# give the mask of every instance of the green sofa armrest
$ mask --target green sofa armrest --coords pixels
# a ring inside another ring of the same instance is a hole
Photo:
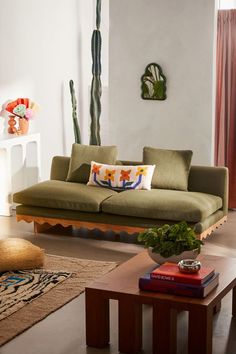
[[[69,167],[70,157],[59,156],[55,156],[52,160],[50,178],[51,180],[55,180],[66,181],[67,176]]]
[[[228,212],[228,169],[225,167],[219,167],[197,166],[191,166],[189,175],[188,188],[189,191],[200,192],[211,194],[218,196],[222,198],[223,204],[222,209],[225,216]]]

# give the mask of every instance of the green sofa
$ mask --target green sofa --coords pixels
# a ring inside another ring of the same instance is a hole
[[[83,183],[66,182],[70,159],[69,157],[55,156],[52,162],[50,180],[39,183],[14,194],[13,198],[14,202],[19,204],[16,208],[17,221],[34,222],[36,232],[41,232],[46,228],[58,224],[65,226],[85,227],[91,229],[97,228],[104,231],[111,230],[116,232],[125,231],[129,233],[139,232],[143,229],[162,224],[176,222],[184,220],[192,226],[200,238],[204,238],[227,219],[228,205],[228,168],[220,167],[192,166],[190,170],[188,181],[188,191],[159,189],[143,190],[130,190],[119,192],[109,189],[93,186],[88,186]],[[137,164],[141,162],[120,162],[124,165]]]

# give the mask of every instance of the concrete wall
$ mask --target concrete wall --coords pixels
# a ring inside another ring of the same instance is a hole
[[[31,125],[31,131],[41,132],[42,174],[43,179],[48,178],[51,159],[55,154],[64,154],[66,145],[65,129],[72,131],[71,116],[65,116],[66,109],[70,104],[70,97],[64,94],[68,91],[68,82],[71,77],[78,82],[78,7],[77,0],[52,0],[48,1],[24,0],[19,1],[13,0],[1,0],[0,23],[0,41],[1,45],[0,68],[0,102],[2,103],[8,99],[14,99],[18,97],[29,97],[40,104],[41,110]]]
[[[118,145],[121,159],[140,159],[142,155],[142,147],[146,145],[163,148],[184,149],[190,149],[194,150],[193,162],[200,164],[210,164],[213,160],[214,100],[215,96],[214,81],[214,54],[215,32],[215,0],[183,0],[179,1],[167,0],[110,0],[110,6],[109,83],[110,107],[109,112],[111,139],[113,143]],[[160,64],[167,79],[167,99],[163,101],[147,101],[140,98],[141,92],[140,87],[141,83],[140,79],[147,64],[152,62]]]
[[[212,157],[213,131],[213,82],[214,0],[208,0],[128,0],[102,0],[102,82],[103,86],[101,126],[102,144],[118,144],[120,158],[135,158],[140,159],[143,145],[148,145],[173,148],[193,148],[195,161],[201,163],[209,163]],[[31,124],[31,131],[39,132],[41,136],[42,178],[48,179],[51,159],[54,155],[69,154],[74,138],[71,117],[71,106],[68,82],[72,78],[75,83],[83,142],[88,143],[90,119],[89,112],[91,73],[91,36],[95,23],[95,0],[0,0],[1,7],[0,18],[0,41],[1,45],[0,68],[0,105],[9,99],[20,97],[30,97],[41,105],[41,111]],[[153,61],[160,63],[167,77],[167,100],[162,102],[140,100],[140,79],[146,65]],[[109,20],[110,22],[110,48],[108,44]],[[108,116],[108,100],[110,105],[110,111]]]
[[[54,155],[69,155],[74,138],[71,114],[71,103],[68,83],[70,79],[74,80],[78,104],[78,111],[84,144],[89,141],[89,129],[90,121],[89,110],[90,96],[89,92],[91,81],[91,37],[95,24],[95,0],[4,0],[0,0],[1,9],[0,14],[0,41],[1,45],[0,68],[0,105],[9,99],[15,99],[19,97],[29,97],[41,105],[41,111],[31,123],[30,132],[39,132],[41,136],[42,179],[47,179],[49,175],[51,160]],[[103,68],[102,81],[104,86],[103,102],[103,117],[102,132],[103,136],[107,136],[107,126],[106,121],[107,117],[108,95],[107,85],[108,81],[108,42],[109,4],[108,0],[103,0],[101,29],[103,38],[102,57]]]

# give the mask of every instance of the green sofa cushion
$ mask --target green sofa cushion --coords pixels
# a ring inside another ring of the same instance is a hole
[[[101,202],[111,196],[117,194],[117,192],[107,189],[84,185],[85,184],[74,183],[52,180],[39,183],[26,189],[14,194],[13,198],[14,202],[34,206],[49,208],[73,210],[92,212],[99,212],[101,209]]]
[[[67,181],[72,182],[83,183],[87,183],[89,179],[91,161],[95,161],[100,163],[109,164],[115,164],[117,157],[117,146],[95,146],[83,145],[74,143],[72,146],[71,158],[70,160],[69,169],[67,177]]]
[[[152,182],[152,188],[172,189],[177,190],[182,190],[187,191],[188,187],[188,177],[191,163],[192,155],[192,151],[188,150],[172,150],[158,149],[150,147],[144,147],[143,152],[143,160],[144,164],[155,164],[156,166],[153,177]]]
[[[188,222],[198,222],[204,219],[222,207],[222,200],[220,197],[208,194],[196,192],[190,192],[159,189],[154,189],[150,190],[135,190],[125,191],[117,194],[102,202],[102,211],[108,213],[119,215],[125,215],[129,216],[178,221],[184,220]]]

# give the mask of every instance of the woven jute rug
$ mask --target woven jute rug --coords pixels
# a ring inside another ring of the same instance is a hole
[[[30,286],[27,288],[37,288],[37,293],[26,292],[21,291],[14,297],[11,290],[8,300],[5,293],[0,302],[4,297],[4,303],[8,302],[8,306],[5,307],[0,314],[1,318],[0,323],[0,346],[1,346],[46,317],[51,313],[55,311],[82,293],[87,285],[116,267],[116,263],[112,262],[107,262],[87,260],[57,256],[47,254],[43,270],[37,271],[33,275],[26,272],[15,274],[2,278],[2,282],[11,281],[18,282],[16,281],[28,282],[24,279],[30,278]]]

